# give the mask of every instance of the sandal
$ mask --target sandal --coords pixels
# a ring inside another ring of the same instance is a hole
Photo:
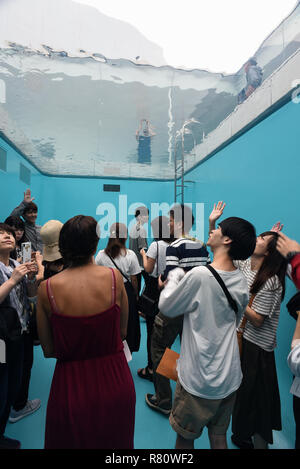
[[[149,368],[147,365],[146,367],[138,370],[137,373],[139,377],[150,381],[153,382],[153,373],[151,373],[149,372]]]

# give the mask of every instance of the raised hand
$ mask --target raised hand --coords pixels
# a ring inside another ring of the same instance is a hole
[[[29,188],[25,191],[24,196],[24,202],[29,203],[33,201],[35,199],[31,197],[31,190]]]
[[[209,223],[214,222],[220,218],[223,213],[224,209],[226,205],[223,201],[219,201],[217,205],[215,204],[214,203],[214,207],[209,217]]]
[[[289,252],[300,252],[300,244],[296,241],[289,238],[285,235],[284,234],[279,232],[278,234],[278,238],[276,246],[277,249],[283,257],[286,257]]]
[[[270,231],[272,231],[278,233],[282,231],[284,225],[279,222],[275,223],[277,224],[274,224]]]

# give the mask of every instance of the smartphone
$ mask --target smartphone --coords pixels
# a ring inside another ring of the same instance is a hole
[[[31,254],[32,250],[31,249],[31,242],[26,242],[21,244],[21,252],[22,264],[29,262],[31,262]]]

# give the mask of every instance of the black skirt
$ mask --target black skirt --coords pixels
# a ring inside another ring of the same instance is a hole
[[[137,306],[136,294],[132,285],[129,281],[124,284],[128,299],[128,318],[127,333],[126,340],[128,345],[131,352],[137,352],[140,347],[141,334],[140,329],[140,321]]]
[[[232,418],[232,430],[234,435],[238,438],[243,440],[251,437],[256,433],[260,435],[268,444],[273,444],[273,439],[272,430],[280,431],[282,429],[281,420],[281,410],[279,390],[276,369],[274,352],[268,352],[243,338],[243,345],[241,362],[243,377],[242,383],[238,391]]]

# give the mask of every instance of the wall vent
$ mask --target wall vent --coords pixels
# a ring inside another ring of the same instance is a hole
[[[110,192],[120,192],[120,185],[104,184],[103,187],[103,191]]]
[[[1,146],[0,149],[0,170],[5,171],[6,173],[7,169],[7,153]]]
[[[19,173],[20,180],[28,185],[30,185],[31,181],[31,171],[25,166],[21,163],[20,164],[20,175]]]

